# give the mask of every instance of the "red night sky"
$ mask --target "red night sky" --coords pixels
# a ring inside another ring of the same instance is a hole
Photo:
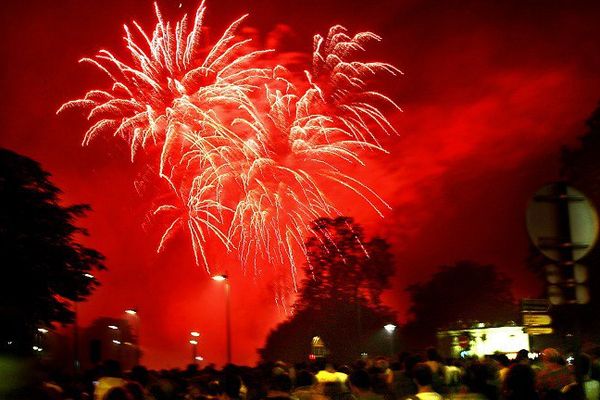
[[[258,0],[209,0],[206,24],[218,33],[237,17],[249,12],[245,30],[268,48],[273,46],[286,53],[311,51],[313,34],[326,32],[331,25],[340,23],[353,31],[370,30],[384,37],[382,42],[371,47],[370,57],[396,65],[406,74],[396,82],[389,81],[387,92],[405,111],[390,117],[400,134],[383,140],[390,154],[366,160],[368,165],[357,174],[394,207],[382,219],[347,193],[334,193],[344,213],[351,215],[372,234],[384,235],[393,244],[397,270],[393,290],[385,297],[403,320],[408,303],[402,289],[409,283],[428,278],[436,266],[466,258],[496,265],[514,281],[515,296],[537,295],[540,285],[523,269],[528,246],[523,216],[529,196],[543,184],[557,178],[560,146],[573,145],[584,130],[583,122],[600,100],[600,3],[593,1],[562,2],[546,1],[372,1],[354,2],[326,0],[289,2]],[[140,309],[143,362],[152,367],[184,366],[189,360],[189,330],[201,331],[200,352],[208,361],[224,362],[224,288],[194,263],[189,237],[182,233],[159,256],[155,252],[162,228],[144,222],[148,207],[134,190],[134,181],[144,180],[144,163],[130,163],[127,145],[107,135],[82,148],[80,142],[87,127],[85,119],[75,112],[54,115],[59,106],[105,81],[100,72],[76,61],[103,48],[122,51],[122,25],[134,19],[150,31],[155,21],[150,0],[40,1],[5,2],[2,7],[2,92],[0,145],[38,160],[52,173],[54,182],[63,189],[65,203],[90,202],[94,211],[83,222],[92,235],[84,241],[106,255],[108,270],[98,275],[102,285],[80,309],[81,324],[86,325],[99,316],[121,317],[126,306]],[[244,276],[234,260],[215,257],[214,270],[228,270],[232,276],[232,298],[234,363],[252,363],[269,330],[283,317],[273,301],[268,276]],[[160,5],[166,18],[173,20],[194,12],[198,2],[163,0]]]

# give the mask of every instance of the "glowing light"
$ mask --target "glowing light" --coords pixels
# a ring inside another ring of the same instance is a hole
[[[113,338],[112,342],[117,345],[121,345],[121,341],[117,340],[114,340]]]
[[[200,333],[196,331],[192,331],[191,334],[191,336],[195,337],[199,337],[200,335]]]
[[[118,330],[119,328],[115,325],[108,325],[108,328],[112,330]]]
[[[214,275],[216,276],[212,276],[212,279],[219,282],[224,281],[228,279],[227,275]]]
[[[384,326],[384,329],[389,333],[393,333],[396,329],[396,325],[392,324],[388,324]]]
[[[126,313],[130,315],[136,315],[137,313],[138,312],[134,309],[126,309],[125,312]]]
[[[48,329],[42,328],[37,328],[37,331],[43,334],[45,334],[49,332]]]
[[[195,359],[197,361],[202,361],[205,359],[201,356],[196,356]]]
[[[94,279],[95,277],[94,275],[87,273],[83,274],[84,276],[84,277],[91,279]]]
[[[189,343],[193,345],[197,345],[198,343],[198,341],[191,339],[193,340],[189,340]]]
[[[382,73],[396,76],[402,73],[389,63],[359,61],[359,55],[370,42],[382,39],[369,31],[351,35],[340,25],[333,26],[326,36],[315,35],[311,66],[301,75],[263,58],[272,50],[256,50],[249,40],[235,35],[245,16],[234,21],[211,47],[206,45],[203,33],[203,20],[206,8],[203,0],[191,21],[186,15],[175,23],[165,22],[157,4],[155,8],[157,23],[150,36],[134,21],[132,30],[126,24],[124,41],[133,61],[128,65],[106,50],[100,50],[95,57],[81,59],[105,72],[112,82],[112,88],[90,90],[83,98],[67,102],[57,112],[79,107],[86,111],[91,124],[83,139],[84,146],[100,134],[106,133],[123,138],[128,143],[132,161],[142,151],[174,199],[158,206],[152,215],[165,215],[170,219],[156,249],[159,253],[178,231],[188,230],[196,263],[211,273],[205,247],[208,241],[216,239],[226,251],[235,251],[244,269],[250,267],[258,275],[260,261],[265,260],[276,269],[286,266],[296,288],[296,257],[306,256],[305,239],[311,232],[310,223],[317,218],[342,214],[329,197],[333,187],[345,190],[365,202],[382,217],[389,205],[365,184],[352,175],[363,164],[362,153],[386,153],[377,136],[396,134],[395,130],[385,113],[386,109],[400,110],[393,100],[371,88],[371,81]]]

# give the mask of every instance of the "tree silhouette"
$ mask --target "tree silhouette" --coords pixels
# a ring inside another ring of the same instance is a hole
[[[580,137],[580,146],[574,149],[564,148],[561,159],[561,175],[577,188],[584,191],[584,193],[594,201],[596,205],[600,204],[600,160],[597,158],[600,150],[600,104],[586,122],[587,131],[584,135]]]
[[[259,351],[263,360],[285,359],[292,361],[305,360],[309,353],[311,339],[315,336],[322,337],[331,354],[329,358],[340,361],[348,361],[359,356],[361,352],[386,346],[379,343],[369,343],[369,338],[381,331],[384,325],[394,320],[393,313],[381,303],[381,293],[390,286],[390,278],[395,272],[388,242],[379,238],[365,240],[363,229],[348,217],[333,218],[320,218],[313,223],[312,228],[314,235],[307,240],[308,260],[304,268],[304,276],[292,317],[278,326],[269,334],[264,348]]]
[[[499,274],[494,265],[483,265],[470,261],[460,261],[453,265],[443,266],[435,273],[429,281],[411,285],[406,288],[411,300],[410,312],[412,319],[405,327],[405,335],[412,341],[414,346],[427,346],[435,343],[435,334],[437,330],[447,328],[461,321],[468,324],[473,322],[504,323],[517,320],[518,315],[514,299],[510,289],[511,281]]]
[[[71,307],[72,302],[80,301],[90,294],[98,282],[88,273],[104,268],[102,255],[95,250],[85,247],[77,241],[77,236],[88,234],[85,230],[74,225],[76,220],[90,210],[90,206],[82,204],[65,207],[59,204],[60,190],[49,181],[49,174],[35,161],[5,149],[0,149],[0,255],[2,270],[0,281],[0,313],[2,317],[2,328],[0,332],[0,349],[22,353],[30,351],[37,327],[49,327],[56,322],[64,324],[72,321],[74,316]]]

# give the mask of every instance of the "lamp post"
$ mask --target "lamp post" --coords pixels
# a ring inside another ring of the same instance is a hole
[[[130,316],[136,320],[135,327],[136,342],[135,353],[135,360],[136,366],[140,364],[141,355],[140,334],[140,327],[141,323],[139,314],[136,308],[130,308],[125,310],[125,313]]]
[[[227,273],[223,274],[215,275],[212,278],[213,280],[221,282],[225,282],[226,298],[226,330],[227,352],[227,364],[231,364],[232,359],[231,356],[231,334],[230,297],[230,288],[229,277]]]
[[[80,371],[79,348],[79,338],[78,315],[78,300],[73,300],[74,323],[73,324],[73,350],[74,364],[74,368],[76,375]],[[83,273],[83,276],[89,280],[95,280],[95,276],[89,273]]]
[[[35,339],[33,349],[34,350],[38,352],[42,352],[46,345],[46,343],[45,336],[49,333],[48,329],[42,328],[37,328],[35,335]]]
[[[74,320],[73,331],[73,349],[74,365],[73,363],[75,374],[78,374],[80,370],[79,349],[79,340],[78,317],[78,310],[77,301],[73,301]]]
[[[111,324],[107,326],[109,329],[116,333],[116,336],[113,332],[112,338],[113,336],[112,342],[116,347],[117,345],[117,359],[120,363],[122,362],[121,351],[122,338],[121,337],[121,329],[116,325]],[[115,336],[117,337],[115,340]]]
[[[396,329],[396,325],[390,323],[386,325],[385,324],[384,328],[389,335],[390,337],[390,356],[393,357],[394,353],[394,334]]]
[[[193,338],[189,340],[189,342],[192,346],[192,364],[196,364],[198,360],[197,352],[198,338],[200,335],[200,333],[196,331],[193,331],[189,333],[192,337]]]
[[[195,339],[190,339],[189,342],[192,346],[192,363],[195,364],[196,362],[197,353],[197,349],[198,341]]]

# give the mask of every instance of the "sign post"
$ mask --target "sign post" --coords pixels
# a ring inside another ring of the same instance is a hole
[[[580,315],[580,305],[589,303],[590,295],[587,285],[587,267],[575,262],[581,259],[593,248],[598,236],[598,216],[596,210],[590,201],[584,194],[562,182],[557,182],[543,187],[535,193],[527,209],[527,229],[532,242],[552,263],[546,266],[547,298],[552,305],[573,307],[573,327],[575,354],[579,353],[581,340]],[[531,335],[552,333],[550,316],[546,314],[537,314],[529,312],[523,315],[528,334]]]

